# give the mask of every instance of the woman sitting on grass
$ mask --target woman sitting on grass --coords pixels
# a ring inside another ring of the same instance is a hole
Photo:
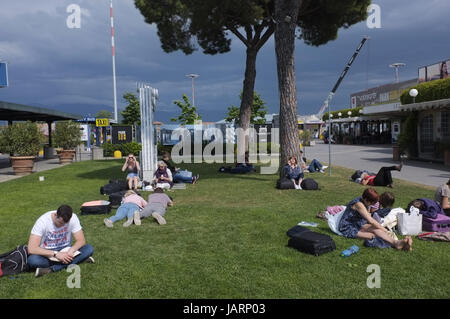
[[[110,218],[105,218],[104,223],[106,227],[112,228],[114,222],[121,220],[127,217],[127,221],[123,225],[123,227],[127,227],[131,225],[135,216],[139,217],[140,210],[147,206],[147,202],[140,196],[133,191],[129,189],[124,195],[121,206],[117,210],[115,215]]]
[[[368,188],[363,193],[361,197],[358,197],[349,202],[343,214],[338,226],[338,230],[342,233],[344,237],[350,238],[373,239],[379,237],[396,249],[400,250],[411,251],[412,249],[412,238],[408,236],[403,240],[396,240],[391,237],[390,236],[385,228],[374,219],[369,212],[369,206],[373,205],[378,202],[379,197],[376,191],[372,188]]]
[[[295,156],[292,156],[288,158],[287,164],[284,168],[284,173],[285,177],[289,179],[294,183],[295,189],[297,189],[301,190],[301,184],[303,180],[304,176],[303,170],[302,169],[298,164],[298,162]]]

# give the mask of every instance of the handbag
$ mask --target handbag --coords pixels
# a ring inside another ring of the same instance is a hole
[[[422,230],[422,216],[417,208],[412,206],[409,211],[410,212],[404,213],[398,213],[398,221],[397,226],[399,231],[401,235],[418,235]]]

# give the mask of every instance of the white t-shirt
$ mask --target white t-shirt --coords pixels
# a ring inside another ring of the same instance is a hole
[[[77,232],[82,229],[80,222],[76,214],[72,214],[72,216],[68,223],[61,227],[57,228],[53,222],[52,218],[52,214],[57,212],[56,210],[47,212],[40,217],[36,222],[31,230],[31,234],[36,235],[41,237],[41,242],[39,247],[52,250],[59,250],[63,248],[71,245],[72,238],[72,234]]]

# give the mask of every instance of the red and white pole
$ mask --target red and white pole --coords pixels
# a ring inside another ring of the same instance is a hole
[[[112,60],[113,76],[113,80],[114,100],[114,117],[115,123],[118,123],[117,103],[117,99],[116,78],[115,57],[115,49],[114,28],[114,23],[113,8],[113,4],[112,0],[110,0],[110,11],[111,31],[111,35],[112,55]]]

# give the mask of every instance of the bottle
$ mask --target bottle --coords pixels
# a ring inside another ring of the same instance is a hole
[[[345,257],[349,257],[349,256],[358,252],[359,251],[359,247],[355,245],[352,246],[348,249],[345,250],[341,252],[341,256]]]

